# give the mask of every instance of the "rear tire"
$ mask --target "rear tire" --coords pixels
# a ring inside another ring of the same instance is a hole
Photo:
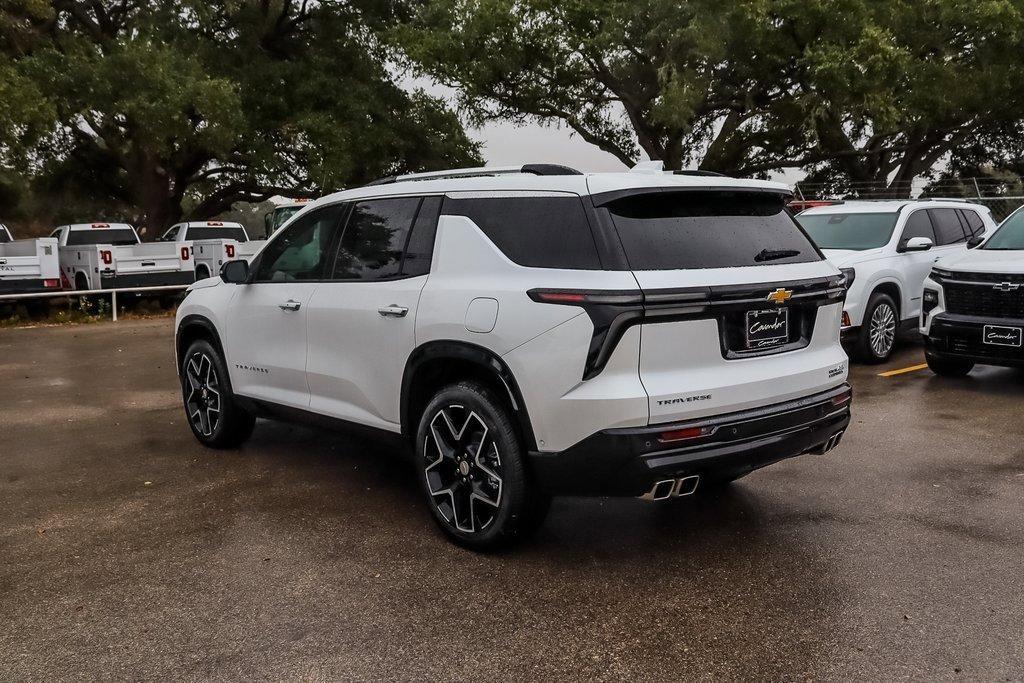
[[[930,369],[937,375],[947,377],[963,377],[970,373],[975,366],[975,362],[938,358],[926,353],[926,361]]]
[[[867,364],[878,364],[889,360],[895,347],[899,324],[898,308],[894,300],[889,295],[879,292],[872,295],[866,308],[863,322],[855,347],[856,357]]]
[[[218,449],[236,448],[248,439],[255,427],[255,417],[239,405],[233,395],[227,370],[220,353],[206,340],[194,341],[183,356],[180,374],[186,419],[196,439],[205,446]]]
[[[197,281],[211,277],[209,270],[206,266],[198,266],[195,271],[195,280]]]
[[[530,534],[543,522],[550,505],[550,497],[541,492],[527,474],[524,449],[506,406],[487,387],[468,381],[446,387],[435,394],[421,415],[416,436],[415,461],[419,479],[433,517],[443,532],[457,544],[476,551],[487,551],[504,547]]]

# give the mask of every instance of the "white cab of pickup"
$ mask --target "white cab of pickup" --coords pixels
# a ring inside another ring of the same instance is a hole
[[[191,284],[196,279],[191,244],[141,243],[136,231],[130,224],[98,222],[60,226],[51,234],[59,243],[61,277],[75,290],[106,289]]]
[[[61,289],[57,241],[50,238],[15,240],[6,226],[0,224],[0,294],[12,294],[33,293]]]
[[[178,223],[171,227],[158,241],[182,244],[191,244],[195,267],[195,277],[197,281],[218,275],[221,267],[226,262],[239,259],[250,260],[265,244],[267,240],[249,240],[246,230],[240,223],[216,221]]]

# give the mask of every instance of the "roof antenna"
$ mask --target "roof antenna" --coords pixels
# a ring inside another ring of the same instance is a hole
[[[629,173],[648,174],[662,174],[664,171],[664,162],[661,160],[652,160],[650,161],[646,161],[638,162],[635,166],[630,169]]]

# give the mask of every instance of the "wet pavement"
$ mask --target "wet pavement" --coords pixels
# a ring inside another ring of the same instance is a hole
[[[509,553],[482,557],[452,546],[436,532],[406,461],[377,444],[309,428],[260,421],[253,439],[237,452],[209,452],[194,442],[182,417],[171,353],[171,320],[0,331],[0,680],[56,678],[303,679],[836,679],[1021,680],[1024,666],[1024,372],[982,367],[963,380],[940,379],[925,369],[887,378],[876,373],[922,363],[921,346],[908,344],[884,367],[854,366],[855,420],[839,450],[826,456],[804,456],[750,475],[719,497],[657,504],[613,499],[558,499],[538,535]]]

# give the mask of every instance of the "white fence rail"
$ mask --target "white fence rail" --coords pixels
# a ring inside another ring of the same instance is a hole
[[[192,285],[186,284],[184,285],[170,285],[126,288],[83,290],[62,290],[51,292],[44,292],[17,294],[0,295],[0,304],[10,301],[15,302],[23,300],[63,298],[68,298],[99,295],[111,297],[112,321],[118,321],[117,304],[117,294],[154,292],[184,290]]]

